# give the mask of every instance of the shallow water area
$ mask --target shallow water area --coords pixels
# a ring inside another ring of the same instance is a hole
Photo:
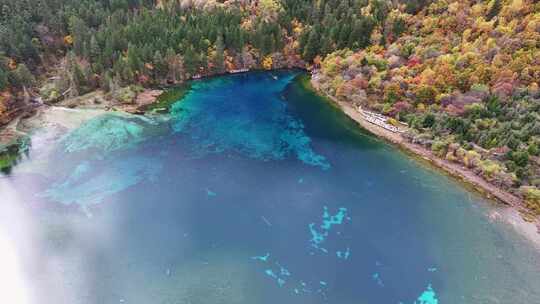
[[[297,71],[247,73],[194,82],[189,93],[172,107],[170,115],[147,117],[108,113],[96,116],[71,128],[64,128],[53,134],[36,132],[28,156],[8,175],[0,176],[0,248],[11,255],[0,256],[0,269],[6,263],[12,281],[11,294],[0,294],[0,299],[8,300],[24,294],[24,303],[335,303],[449,304],[456,303],[540,303],[540,256],[537,248],[504,221],[491,221],[488,214],[499,208],[445,176],[425,167],[363,131],[337,109],[301,86]]]

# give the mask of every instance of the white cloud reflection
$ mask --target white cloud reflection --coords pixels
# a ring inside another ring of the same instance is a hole
[[[21,269],[18,256],[12,242],[0,232],[0,288],[0,297],[4,303],[9,303],[30,304],[28,290]]]
[[[0,303],[7,303],[28,304],[32,303],[30,296],[31,292],[23,270],[23,259],[20,253],[22,248],[18,248],[15,242],[20,239],[29,237],[30,231],[28,225],[27,218],[14,202],[18,201],[10,182],[6,179],[0,177]],[[30,243],[24,241],[25,245]]]

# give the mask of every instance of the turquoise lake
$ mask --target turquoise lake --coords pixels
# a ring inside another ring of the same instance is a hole
[[[95,117],[74,129],[34,132],[31,150],[11,172],[0,177],[0,254],[14,277],[11,290],[25,295],[22,304],[160,303],[167,304],[230,303],[437,304],[540,303],[540,256],[537,249],[506,222],[489,220],[489,211],[499,208],[451,179],[429,168],[364,131],[333,106],[303,87],[296,71],[278,71],[227,76],[194,82],[191,91],[173,106],[170,114],[144,117],[110,113]],[[10,299],[2,292],[2,303]]]

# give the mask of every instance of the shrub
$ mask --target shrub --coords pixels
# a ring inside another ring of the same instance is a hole
[[[464,163],[467,167],[472,168],[476,166],[477,166],[478,162],[480,161],[481,157],[479,153],[473,150],[468,150],[470,151],[467,151],[465,156],[463,160]]]
[[[423,118],[422,123],[422,127],[425,128],[430,128],[435,124],[436,120],[435,115],[431,113],[427,113]]]
[[[447,146],[448,148],[448,143],[443,141],[435,140],[437,141],[434,141],[431,148],[432,150],[437,156],[442,157],[446,154]]]
[[[416,93],[416,98],[419,103],[430,104],[434,102],[438,93],[436,89],[434,87],[426,85],[422,85],[417,88]]]
[[[525,202],[528,209],[532,210],[535,214],[540,214],[540,189],[539,189],[535,187],[525,187],[523,190],[525,198]]]
[[[529,145],[527,151],[530,155],[538,156],[540,153],[540,149],[537,143],[533,143]]]
[[[517,165],[521,167],[523,167],[527,166],[529,159],[529,154],[525,151],[517,151],[511,153],[511,158],[515,163]]]
[[[499,163],[489,160],[483,160],[485,161],[481,161],[479,166],[485,176],[492,178],[496,176],[498,174],[503,171],[502,168]]]

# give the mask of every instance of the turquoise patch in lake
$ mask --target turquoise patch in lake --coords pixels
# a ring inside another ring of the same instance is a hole
[[[415,303],[416,304],[438,304],[438,300],[435,292],[430,284],[427,288],[421,295]]]
[[[261,256],[255,256],[250,259],[260,261],[265,263],[265,267],[269,267],[264,270],[264,274],[269,277],[276,282],[279,287],[283,287],[291,277],[291,272],[285,267],[278,262],[271,263],[269,259],[270,257],[270,253],[265,254],[267,255]],[[298,294],[300,289],[293,288],[293,292]]]
[[[143,117],[121,114],[112,113],[99,116],[86,122],[78,128],[69,133],[63,140],[62,144],[65,151],[69,153],[78,152],[91,149],[100,152],[110,152],[135,145],[143,140],[143,135],[145,134],[146,128],[152,124],[150,119]]]
[[[309,224],[309,229],[311,236],[310,243],[312,247],[317,249],[325,253],[329,251],[325,248],[321,246],[326,240],[329,235],[329,233],[333,226],[343,224],[345,219],[351,220],[347,216],[347,209],[343,207],[339,208],[338,212],[334,215],[330,215],[329,211],[327,206],[324,206],[323,217],[322,223],[318,228],[315,223]],[[349,253],[347,249],[347,253],[343,253],[343,257],[347,254],[347,259],[350,253]],[[338,252],[337,254],[340,259],[342,257],[342,253]]]
[[[149,158],[138,157],[132,157],[122,160],[117,160],[109,164],[104,168],[92,170],[92,165],[98,165],[95,163],[83,162],[77,166],[69,176],[62,181],[54,184],[46,191],[38,196],[47,198],[53,201],[61,203],[65,205],[76,204],[80,206],[88,215],[90,215],[89,206],[101,203],[106,197],[119,192],[137,184],[145,180],[153,180],[161,169],[161,164]]]
[[[306,274],[297,274],[295,278],[289,270],[277,261],[270,261],[270,253],[268,253],[263,256],[254,256],[250,258],[253,260],[259,261],[264,263],[264,268],[263,273],[277,283],[277,286],[284,287],[293,294],[298,295],[302,295],[315,294],[322,297],[325,300],[327,296],[326,294],[328,286],[328,282],[323,280],[315,281],[309,285],[303,280],[298,280],[298,277],[304,277]]]
[[[249,77],[258,77],[257,81],[252,81],[249,86],[244,86],[242,81],[233,82],[225,78],[211,80],[205,83],[198,83],[193,86],[191,92],[182,100],[173,105],[171,112],[173,119],[173,130],[189,135],[193,141],[193,150],[196,155],[202,157],[209,153],[237,152],[251,158],[265,161],[280,160],[293,156],[306,164],[326,169],[331,167],[324,156],[320,155],[313,150],[312,141],[306,134],[302,122],[295,118],[288,112],[286,103],[278,96],[295,75],[288,73],[276,80],[266,74],[254,74]]]
[[[350,249],[348,246],[347,249],[344,251],[336,251],[336,254],[338,258],[345,260],[349,259],[350,255]]]
[[[379,273],[374,273],[372,276],[373,282],[374,280],[379,287],[384,287],[384,284]]]
[[[213,197],[217,196],[217,193],[216,193],[209,189],[206,189],[207,196],[209,197]]]
[[[254,260],[259,260],[265,262],[269,260],[267,259],[271,256],[270,255],[268,252],[266,255],[262,256],[255,256],[251,258]]]

